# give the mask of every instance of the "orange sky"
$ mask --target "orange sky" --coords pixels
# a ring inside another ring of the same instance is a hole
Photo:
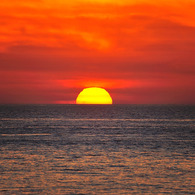
[[[56,0],[0,0],[0,103],[74,103],[79,92],[85,87],[105,87],[111,95],[114,103],[146,104],[180,103],[195,103],[195,11],[195,0],[163,0],[159,1],[151,0],[76,0],[72,1]]]

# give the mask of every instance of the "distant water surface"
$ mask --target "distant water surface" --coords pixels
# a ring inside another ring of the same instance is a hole
[[[195,114],[195,106],[191,105],[89,105],[0,105],[0,194],[138,194],[142,193],[151,194],[195,194]]]

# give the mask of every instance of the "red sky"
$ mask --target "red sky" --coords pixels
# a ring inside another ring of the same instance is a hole
[[[110,94],[115,104],[153,104],[164,104],[169,103],[182,104],[195,103],[195,4],[195,0],[162,0],[158,1],[150,0],[76,0],[72,1],[58,0],[0,0],[0,103],[74,103],[77,96],[83,88],[95,86],[105,88]]]

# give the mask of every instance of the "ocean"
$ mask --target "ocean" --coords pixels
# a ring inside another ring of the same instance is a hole
[[[70,195],[83,194],[87,195],[96,194],[195,194],[195,105],[0,105],[0,194],[65,194]]]

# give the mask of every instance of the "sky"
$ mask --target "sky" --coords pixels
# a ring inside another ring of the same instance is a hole
[[[115,104],[195,104],[195,0],[189,0],[75,0],[71,1],[59,0],[0,0],[0,104],[74,104],[77,96],[82,89],[88,87],[101,87],[106,89],[112,97]]]

